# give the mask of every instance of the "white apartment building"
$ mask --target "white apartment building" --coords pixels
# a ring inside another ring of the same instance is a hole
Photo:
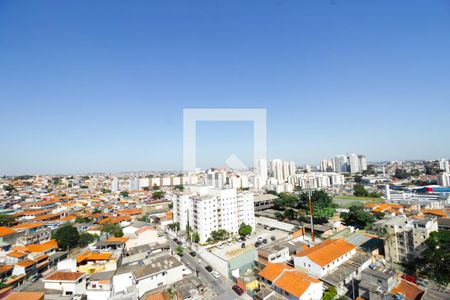
[[[200,243],[204,243],[209,238],[212,231],[223,229],[232,234],[237,234],[241,223],[245,223],[250,225],[255,228],[253,192],[239,192],[234,188],[217,189],[210,186],[188,186],[190,192],[182,193],[175,196],[173,208],[174,212],[174,222],[180,222],[180,228],[184,230],[188,224],[194,232],[198,232],[200,239]]]
[[[444,172],[450,172],[449,160],[448,162],[448,160],[443,158],[439,160],[439,168],[440,170],[444,170]]]
[[[346,155],[338,155],[333,158],[333,168],[335,172],[344,172],[357,173],[362,171],[367,170],[368,160],[367,162],[367,157],[365,155],[357,154],[350,154]]]
[[[348,158],[349,166],[349,170],[351,174],[357,173],[361,171],[360,168],[359,160],[358,155],[354,154],[349,154]]]
[[[280,159],[276,159],[271,162],[271,175],[280,183],[284,182],[283,171],[283,163]]]
[[[429,236],[431,232],[438,230],[437,218],[421,219],[416,220],[407,218],[406,216],[396,216],[386,220],[384,219],[377,222],[376,225],[384,234],[385,246],[385,255],[388,260],[396,263],[405,262],[413,259],[419,256],[426,247],[424,242]]]
[[[446,187],[450,187],[450,172],[446,172],[439,174],[438,179],[438,184],[441,186]]]
[[[333,164],[332,160],[321,160],[320,163],[319,169],[323,172],[325,172],[331,169],[333,169]]]
[[[319,173],[299,174],[296,175],[297,179],[297,184],[302,188],[309,188],[310,182],[312,188],[323,188],[331,186],[343,185],[345,183],[345,179],[343,175],[339,173],[332,173],[334,172],[327,173],[317,172]]]

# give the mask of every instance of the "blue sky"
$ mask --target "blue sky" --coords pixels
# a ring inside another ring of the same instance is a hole
[[[57,173],[148,170],[177,170],[182,168],[182,108],[266,108],[268,120],[268,157],[293,160],[299,163],[313,163],[340,153],[354,152],[367,153],[369,160],[414,159],[434,159],[450,156],[450,141],[447,122],[450,105],[450,1],[429,1],[197,1],[0,1],[0,125],[3,133],[0,142],[0,174]],[[223,122],[198,125],[198,162],[201,167],[220,165],[233,152],[251,165],[252,124]]]

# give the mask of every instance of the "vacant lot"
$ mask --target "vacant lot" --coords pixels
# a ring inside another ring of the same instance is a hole
[[[339,207],[346,208],[359,203],[363,205],[369,203],[379,203],[384,202],[384,199],[380,198],[363,197],[349,196],[335,196],[333,200],[333,202],[337,204]]]

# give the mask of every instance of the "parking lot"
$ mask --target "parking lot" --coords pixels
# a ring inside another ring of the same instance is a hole
[[[235,237],[229,246],[225,241],[220,244],[224,247],[220,249],[216,246],[210,248],[211,252],[222,259],[227,260],[240,254],[250,249],[255,249],[255,244],[258,240],[260,238],[267,241],[267,245],[268,244],[275,242],[288,236],[288,233],[277,229],[271,230],[266,229],[258,225],[249,238],[246,238],[246,242],[238,242]],[[245,243],[245,248],[242,248],[242,243]],[[276,238],[273,242],[272,237]]]

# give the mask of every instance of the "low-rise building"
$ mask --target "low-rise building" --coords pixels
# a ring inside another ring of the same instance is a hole
[[[46,290],[60,291],[62,296],[79,295],[84,295],[86,292],[86,274],[81,272],[67,272],[57,271],[42,279]]]
[[[294,266],[318,277],[321,277],[331,272],[346,261],[350,259],[356,252],[356,247],[344,240],[326,240],[320,244],[312,246],[294,255]]]
[[[289,299],[310,300],[318,300],[322,298],[323,292],[323,284],[321,281],[291,267],[284,264],[272,264],[270,263],[258,274],[262,287],[269,287],[278,293]]]

